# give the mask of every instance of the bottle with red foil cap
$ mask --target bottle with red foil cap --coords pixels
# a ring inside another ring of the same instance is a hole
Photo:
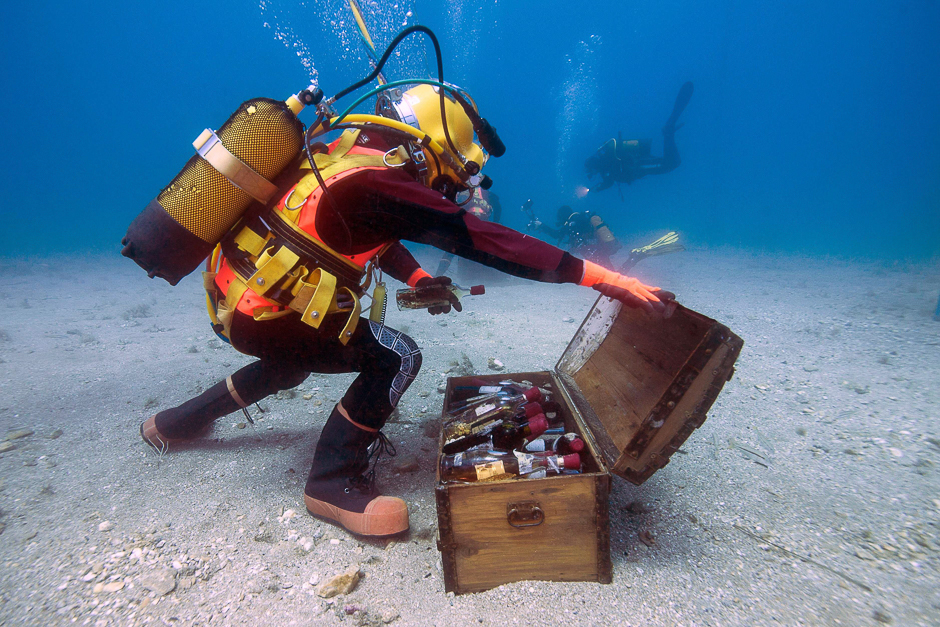
[[[524,422],[536,415],[542,414],[539,403],[532,403],[525,403],[515,408],[511,406],[495,407],[491,404],[481,408],[486,410],[479,415],[471,414],[464,421],[457,420],[446,423],[443,427],[444,442],[447,443],[470,434],[484,434],[489,435],[494,428],[504,421],[517,422]]]
[[[526,445],[525,450],[529,452],[541,452],[545,451],[554,452],[561,455],[573,453],[581,453],[585,447],[584,441],[575,433],[566,433],[562,435],[543,435],[538,438],[533,440]]]
[[[533,439],[545,431],[548,427],[548,423],[543,414],[539,413],[529,418],[523,416],[521,423],[513,420],[496,420],[481,429],[445,442],[442,448],[442,454],[451,455],[478,446],[485,445],[489,448],[508,450],[521,446],[525,441]]]
[[[498,395],[463,410],[447,421],[443,428],[445,441],[474,432],[479,432],[482,428],[495,420],[499,421],[512,418],[522,412],[528,419],[536,414],[542,413],[541,406],[535,401],[540,395],[538,388],[533,388],[520,395],[510,396],[502,396]]]
[[[585,443],[576,433],[567,433],[554,440],[551,444],[551,448],[559,455],[564,455],[574,453],[580,454],[585,449]]]
[[[454,387],[451,393],[451,397],[452,404],[474,399],[478,397],[496,394],[511,395],[516,395],[521,394],[535,386],[520,384],[509,380],[501,381],[496,384],[489,384],[481,380],[474,380],[468,385],[458,385]]]
[[[473,286],[468,289],[463,288],[455,284],[443,285],[436,284],[427,286],[401,289],[396,292],[396,301],[399,309],[426,309],[432,307],[450,306],[452,300],[448,294],[456,296],[459,300],[468,295],[481,295],[485,293],[485,287],[481,285]]]
[[[521,423],[509,421],[504,421],[493,430],[492,435],[493,449],[513,450],[521,447],[539,436],[548,429],[548,422],[544,415],[540,413]]]
[[[541,389],[537,387],[499,386],[481,386],[477,388],[471,387],[471,389],[480,389],[481,393],[457,402],[453,398],[448,407],[447,415],[453,417],[482,404],[498,399],[509,399],[524,396],[527,401],[539,401],[543,398]]]
[[[580,456],[575,454],[565,456],[551,455],[538,455],[530,453],[474,449],[452,455],[442,455],[440,462],[440,472],[441,480],[447,482],[453,481],[472,482],[516,477],[530,474],[542,468],[548,474],[559,474],[565,469],[579,470],[581,465]]]

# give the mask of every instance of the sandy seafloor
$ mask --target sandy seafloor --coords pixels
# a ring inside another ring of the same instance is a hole
[[[467,300],[465,312],[444,317],[389,309],[388,323],[409,331],[424,351],[424,368],[386,429],[400,456],[379,466],[385,492],[406,498],[411,510],[411,532],[394,543],[363,541],[305,514],[300,495],[320,428],[351,376],[312,376],[293,393],[265,400],[256,433],[236,414],[220,420],[209,434],[158,459],[140,440],[137,425],[154,411],[181,403],[250,361],[216,339],[208,327],[198,273],[173,288],[118,256],[0,259],[0,439],[24,428],[33,434],[7,441],[0,463],[0,625],[306,625],[310,624],[395,625],[940,625],[940,323],[931,320],[940,287],[939,265],[863,262],[702,249],[643,261],[637,275],[676,292],[681,303],[725,323],[746,341],[736,372],[702,426],[665,468],[640,487],[615,478],[611,503],[612,584],[521,582],[462,597],[444,593],[434,499],[435,429],[444,375],[465,354],[477,372],[486,372],[489,357],[502,360],[508,372],[551,369],[595,298],[593,290],[520,281],[489,283],[486,295]],[[352,594],[327,601],[313,594],[313,585],[358,563],[364,577]],[[395,472],[411,455],[420,469]],[[426,268],[436,267],[434,251],[423,251]],[[643,531],[656,540],[652,547],[640,540]]]

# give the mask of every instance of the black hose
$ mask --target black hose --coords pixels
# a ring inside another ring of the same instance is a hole
[[[444,84],[442,52],[437,37],[428,27],[421,25],[413,25],[400,32],[392,41],[371,73],[364,78],[334,95],[332,101],[336,101],[353,91],[369,83],[376,78],[383,68],[391,54],[404,38],[415,32],[421,32],[428,36],[434,47],[437,64],[438,81]],[[457,149],[450,135],[446,117],[445,100],[445,89],[439,89],[442,124],[446,141],[455,155],[462,157],[462,153]],[[475,117],[479,119],[479,115],[473,115],[471,121]]]
[[[437,58],[439,79],[442,83],[442,56],[437,38],[430,29],[422,25],[413,25],[400,32],[393,40],[369,75],[339,92],[330,99],[334,102],[374,80],[382,70],[391,54],[400,42],[406,37],[414,32],[424,32],[431,40],[434,45]]]
[[[304,147],[310,167],[318,182],[320,187],[327,198],[346,234],[348,245],[346,249],[350,251],[353,243],[351,232],[339,210],[338,206],[331,192],[324,181],[314,158],[314,154],[310,147],[309,143],[312,132],[316,129],[323,123],[325,116],[323,112],[320,112],[314,123],[309,127],[305,136]]]

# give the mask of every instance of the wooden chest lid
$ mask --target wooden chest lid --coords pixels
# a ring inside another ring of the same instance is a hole
[[[652,316],[605,297],[599,297],[556,365],[556,372],[611,471],[638,485],[667,463],[670,457],[706,418],[706,413],[733,372],[733,367],[744,342],[726,327],[703,315],[680,305],[669,319]]]

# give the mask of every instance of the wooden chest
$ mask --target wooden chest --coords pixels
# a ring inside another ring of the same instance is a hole
[[[706,413],[730,376],[744,342],[725,326],[680,305],[673,316],[664,321],[601,296],[595,304],[552,371],[454,377],[448,381],[443,410],[446,416],[455,387],[481,379],[493,383],[506,379],[529,382],[552,391],[554,399],[560,403],[566,430],[580,433],[588,449],[582,453],[582,474],[462,484],[441,482],[438,468],[436,494],[439,529],[438,548],[442,555],[445,589],[459,594],[486,590],[508,582],[527,580],[612,582],[608,502],[612,472],[638,485],[658,470],[705,419]]]

